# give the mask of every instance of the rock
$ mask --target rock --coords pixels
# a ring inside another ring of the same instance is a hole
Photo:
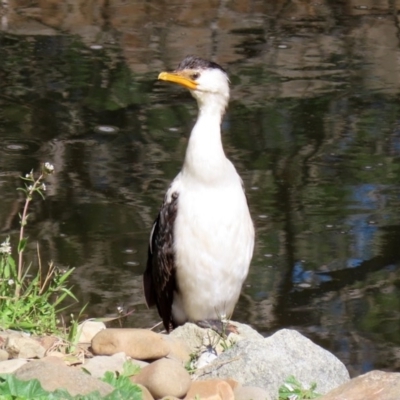
[[[54,347],[56,348],[57,347],[56,344],[60,342],[60,339],[56,337],[52,336],[44,336],[36,339],[43,348],[45,349],[46,353],[47,354],[49,350],[54,351],[55,350],[50,350],[51,349]]]
[[[3,361],[8,360],[9,356],[8,352],[6,350],[2,349],[0,349],[0,362]]]
[[[62,365],[66,365],[65,364],[62,357],[51,355],[47,356],[46,356],[41,359],[42,362],[46,362],[54,364]]]
[[[321,400],[377,400],[381,399],[386,400],[396,400],[400,399],[400,373],[392,373],[375,370],[355,378],[345,383],[318,399]]]
[[[190,376],[183,366],[177,361],[164,358],[153,362],[146,367],[142,369],[138,375],[131,377],[132,382],[141,384],[149,390],[153,397],[160,398],[167,396],[183,397],[189,389],[191,382]]]
[[[235,400],[272,400],[272,397],[269,396],[268,392],[264,389],[258,387],[250,386],[242,386],[234,390],[234,392]]]
[[[306,386],[314,382],[318,383],[316,392],[323,394],[349,380],[349,374],[344,365],[333,355],[312,342],[294,330],[284,329],[265,339],[242,340],[223,353],[211,364],[195,373],[195,377],[199,379],[222,378],[232,378],[238,381],[244,386],[255,386],[265,389],[271,398],[276,398],[279,388],[290,375],[294,375],[299,382]]]
[[[62,359],[64,359],[66,356],[66,354],[59,351],[50,351],[46,352],[46,357],[43,358],[50,357],[56,357]]]
[[[192,323],[187,323],[178,327],[171,332],[169,336],[174,338],[178,338],[184,341],[189,349],[189,353],[198,353],[203,345],[204,338],[208,329],[204,329]]]
[[[14,374],[18,379],[25,380],[38,379],[44,389],[50,392],[61,388],[66,389],[72,396],[88,394],[95,391],[99,392],[101,396],[105,396],[115,390],[112,386],[97,379],[92,377],[80,370],[61,365],[43,362],[44,361],[35,361],[26,364],[19,368]]]
[[[98,378],[102,378],[107,371],[116,372],[122,373],[123,369],[123,365],[127,360],[125,353],[121,352],[115,354],[111,356],[96,356],[88,360],[81,366],[85,369],[90,372],[91,376]]]
[[[197,369],[203,368],[210,364],[216,359],[217,359],[218,355],[216,351],[212,349],[208,349],[205,351],[201,352],[201,353],[198,357],[197,362],[196,360],[192,366],[193,367]]]
[[[233,339],[239,340],[248,339],[252,340],[253,339],[263,339],[264,337],[249,325],[240,323],[236,321],[231,321],[231,324],[235,326],[237,329],[238,333],[231,333]]]
[[[27,359],[36,358],[40,358],[44,357],[46,349],[36,340],[29,337],[18,336],[16,335],[12,335],[7,338],[5,346],[6,350],[12,358],[23,358]]]
[[[140,384],[137,384],[142,391],[142,396],[141,400],[154,400],[153,396],[151,394],[146,387]]]
[[[0,362],[0,374],[12,373],[27,363],[28,361],[24,359],[11,359],[4,361]]]
[[[106,329],[106,325],[102,322],[90,320],[87,320],[78,325],[77,334],[78,342],[79,344],[90,343],[95,335],[102,330]]]
[[[195,324],[191,323],[187,323],[182,326],[177,327],[174,331],[171,332],[169,336],[182,339],[188,347],[190,353],[198,353],[203,351],[207,347],[211,346],[216,349],[218,344],[221,340],[221,336],[211,329],[207,329],[201,328]],[[230,346],[241,340],[248,339],[263,339],[263,336],[248,325],[239,323],[235,321],[229,322],[237,328],[238,333],[230,333],[224,341],[224,345]]]
[[[130,358],[130,362],[131,360],[132,364],[134,364],[140,367],[141,368],[143,368],[147,366],[148,364],[149,366],[149,362],[143,361],[144,360],[139,360],[132,358]]]
[[[190,362],[190,352],[189,348],[183,340],[179,338],[168,335],[162,335],[162,338],[167,342],[169,347],[170,347],[170,351],[167,357],[181,362],[181,363],[186,364],[189,360]]]
[[[91,346],[94,353],[100,355],[111,355],[120,352],[125,352],[125,354],[133,358],[141,360],[159,359],[168,355],[170,351],[170,347],[167,342],[163,339],[161,335],[146,329],[107,329],[99,331],[92,340]]]
[[[235,400],[234,394],[232,388],[229,383],[223,380],[211,379],[212,380],[196,381],[192,382],[189,390],[184,400],[196,400],[200,398],[202,400]]]

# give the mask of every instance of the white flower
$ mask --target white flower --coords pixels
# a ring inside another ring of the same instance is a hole
[[[46,191],[46,186],[44,182],[42,184],[42,190],[45,191]]]
[[[9,286],[12,286],[14,284],[14,280],[13,279],[9,279],[8,282]]]
[[[47,162],[44,165],[44,169],[46,173],[50,174],[54,171],[54,167],[51,163]]]
[[[7,238],[4,242],[0,244],[0,254],[9,255],[11,254],[11,250],[12,250],[9,242],[9,238]]]
[[[32,191],[33,190],[33,186],[31,185],[28,186],[28,191]]]

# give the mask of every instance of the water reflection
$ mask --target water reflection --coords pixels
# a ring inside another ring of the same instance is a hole
[[[21,199],[15,189],[21,184],[17,177],[50,160],[57,171],[50,179],[46,202],[35,201],[29,232],[32,259],[35,263],[35,239],[41,241],[42,259],[53,260],[60,267],[76,267],[75,290],[82,303],[88,302],[91,317],[118,314],[117,306],[136,311],[125,322],[131,326],[151,326],[158,318],[155,311],[145,310],[140,276],[144,268],[149,230],[165,190],[181,166],[187,140],[197,110],[193,100],[187,92],[154,82],[159,71],[174,68],[186,54],[193,53],[215,60],[228,68],[232,83],[232,101],[223,125],[225,148],[243,177],[257,229],[256,255],[236,316],[268,334],[283,326],[297,329],[337,354],[355,374],[374,368],[398,370],[399,300],[400,173],[399,46],[394,4],[381,1],[310,3],[306,1],[286,2],[243,1],[198,3],[98,2],[75,1],[68,8],[55,1],[52,7],[33,2],[29,8],[21,1],[9,1],[1,6],[0,60],[0,190],[2,201],[0,224],[3,234],[16,236]]]

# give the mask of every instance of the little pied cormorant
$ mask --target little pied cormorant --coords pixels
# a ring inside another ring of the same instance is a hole
[[[229,101],[229,79],[224,69],[217,64],[194,56],[187,56],[174,72],[160,72],[158,79],[176,83],[188,89],[197,101],[199,111],[197,121],[191,133],[182,169],[170,185],[150,236],[147,266],[143,277],[145,297],[148,306],[156,305],[167,332],[188,321],[195,322],[223,320],[231,316],[240,294],[243,283],[248,273],[254,245],[254,229],[241,179],[232,163],[225,156],[221,139],[221,121]]]

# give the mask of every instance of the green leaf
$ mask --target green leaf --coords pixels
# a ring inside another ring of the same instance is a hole
[[[42,388],[39,381],[35,379],[28,381],[24,381],[17,379],[14,375],[10,374],[4,374],[0,376],[0,394],[2,394],[25,398],[28,399],[35,399],[40,398],[46,396],[47,392]]]
[[[24,251],[27,243],[27,238],[23,238],[19,241],[18,246],[18,253],[20,253]]]
[[[141,369],[140,366],[139,366],[135,364],[130,361],[126,361],[123,365],[123,370],[122,375],[128,377],[136,375],[140,372]]]

